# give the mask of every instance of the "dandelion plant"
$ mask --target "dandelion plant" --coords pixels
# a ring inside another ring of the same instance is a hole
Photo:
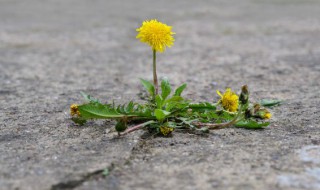
[[[167,136],[176,130],[184,130],[191,131],[208,132],[212,129],[216,129],[228,127],[240,127],[248,129],[260,129],[268,126],[270,123],[265,121],[271,118],[271,113],[264,107],[277,106],[280,102],[276,100],[263,100],[258,103],[251,103],[249,100],[249,91],[247,85],[242,86],[240,96],[229,88],[223,93],[216,91],[220,98],[217,102],[195,102],[185,98],[181,95],[188,85],[183,83],[174,90],[167,79],[163,79],[158,85],[156,58],[157,52],[161,53],[165,51],[167,47],[171,47],[174,42],[172,27],[155,20],[147,20],[143,22],[141,27],[135,30],[138,32],[136,38],[150,46],[153,53],[153,83],[145,79],[140,79],[142,85],[148,93],[149,99],[144,104],[132,102],[121,105],[115,105],[114,103],[104,104],[100,101],[90,96],[83,93],[82,94],[86,101],[84,104],[72,104],[70,107],[70,113],[72,120],[76,123],[81,125],[85,124],[87,120],[101,119],[116,120],[115,129],[119,135],[126,135],[137,130],[145,129],[156,134]]]

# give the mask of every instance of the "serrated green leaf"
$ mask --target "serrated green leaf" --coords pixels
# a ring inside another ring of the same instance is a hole
[[[140,81],[150,95],[150,96],[154,96],[155,94],[155,89],[154,85],[150,82],[141,78],[140,77]]]
[[[135,104],[131,101],[130,101],[125,109],[126,112],[129,113],[133,111]]]
[[[162,92],[161,95],[164,101],[170,94],[171,92],[171,87],[168,80],[167,79],[163,79],[161,82],[161,88]]]
[[[87,119],[103,119],[120,118],[126,116],[126,115],[118,113],[118,112],[109,106],[101,104],[93,103],[88,103],[90,104],[85,104],[78,106],[78,108],[82,118]]]
[[[88,95],[83,92],[80,92],[80,94],[84,97],[86,101],[93,103],[102,103],[97,99],[93,98],[92,96]]]
[[[116,110],[121,113],[124,113],[125,111],[125,105],[119,105]]]
[[[259,104],[266,107],[271,107],[276,106],[282,103],[282,102],[281,100],[269,99],[261,99],[263,100],[259,101]]]
[[[161,122],[169,115],[172,113],[170,112],[168,112],[164,110],[159,109],[155,109],[154,114],[157,120]]]
[[[235,127],[250,129],[261,129],[268,126],[271,123],[269,122],[259,122],[252,120],[244,120],[237,122],[235,125]]]
[[[133,110],[131,112],[127,112],[126,109],[125,105],[120,105],[116,108],[114,108],[110,105],[108,104],[91,103],[87,104],[79,105],[78,107],[80,114],[81,118],[86,119],[113,119],[126,117],[128,118],[133,117],[138,119],[147,117],[148,118],[153,119],[152,113],[150,109],[145,108],[142,106],[138,106]]]
[[[178,87],[175,91],[174,96],[181,96],[182,93],[187,86],[187,84],[182,84],[182,85]]]

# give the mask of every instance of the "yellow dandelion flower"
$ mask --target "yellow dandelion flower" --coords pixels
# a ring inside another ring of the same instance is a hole
[[[160,22],[159,23],[156,19],[148,21],[149,20],[147,20],[143,22],[141,27],[135,30],[139,33],[136,37],[138,39],[142,42],[147,44],[151,46],[152,49],[156,51],[163,52],[166,48],[166,46],[170,47],[173,45],[174,41],[173,34],[176,34],[170,30],[172,27]]]
[[[70,112],[71,116],[78,115],[76,116],[80,116],[80,113],[78,109],[78,105],[76,104],[72,104],[70,107]]]
[[[233,112],[237,111],[239,103],[239,96],[235,93],[229,88],[227,88],[225,93],[223,95],[219,92],[221,91],[217,91],[217,93],[221,98],[219,102],[221,103],[223,108],[228,111]]]
[[[273,115],[269,112],[264,115],[264,119],[270,119],[272,116]]]
[[[169,127],[165,126],[161,126],[160,129],[161,134],[165,136],[169,135],[174,129],[174,128]]]

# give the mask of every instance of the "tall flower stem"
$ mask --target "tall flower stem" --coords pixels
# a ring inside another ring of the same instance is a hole
[[[158,82],[156,68],[156,51],[157,50],[153,49],[153,78],[155,90],[155,97],[158,93]]]

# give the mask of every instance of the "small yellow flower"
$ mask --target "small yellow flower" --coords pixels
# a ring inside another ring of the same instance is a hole
[[[167,126],[161,126],[160,129],[161,134],[165,136],[169,135],[169,134],[175,129]]]
[[[80,113],[78,109],[78,105],[76,104],[72,104],[70,107],[70,112],[71,116],[78,115],[76,116],[80,116]]]
[[[263,119],[269,119],[273,116],[272,115],[267,109],[260,109],[255,113],[255,117],[257,117]]]
[[[140,39],[141,42],[146,43],[151,46],[152,49],[157,51],[162,52],[165,50],[166,46],[170,47],[174,44],[174,39],[172,35],[176,33],[170,31],[172,27],[160,22],[159,23],[156,19],[148,21],[149,20],[147,20],[143,22],[141,27],[135,30],[139,33],[138,34],[135,38]]]
[[[270,112],[267,112],[266,114],[265,112],[264,119],[269,119],[273,116],[272,115]]]
[[[239,96],[235,93],[229,88],[227,88],[225,93],[222,95],[217,89],[217,93],[221,98],[219,102],[221,103],[223,108],[228,111],[233,112],[237,111],[239,103]]]

